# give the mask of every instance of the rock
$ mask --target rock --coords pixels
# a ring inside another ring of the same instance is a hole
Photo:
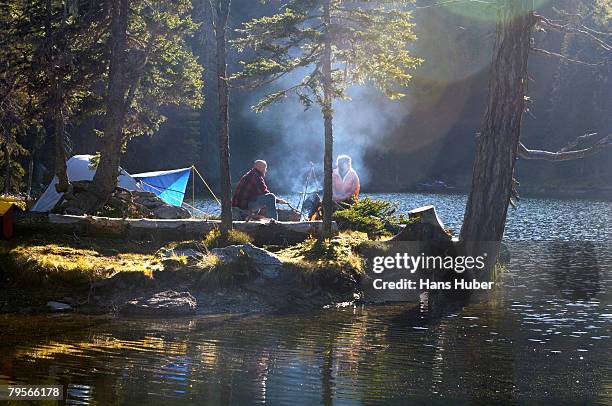
[[[121,309],[121,313],[133,315],[152,316],[169,316],[173,315],[180,316],[192,315],[196,313],[197,303],[195,298],[188,292],[163,291],[147,298],[141,297],[127,302]]]
[[[222,248],[211,249],[211,253],[219,258],[220,262],[225,263],[230,263],[238,260],[244,256],[248,258],[249,262],[253,267],[255,272],[264,277],[269,279],[273,279],[278,277],[283,264],[282,260],[272,253],[264,249],[255,246],[250,244],[234,245]]]
[[[185,262],[176,257],[171,257],[167,258],[164,258],[161,263],[163,271],[177,271],[181,269],[186,265]]]
[[[186,257],[190,259],[194,259],[198,260],[203,258],[204,257],[204,253],[200,251],[193,249],[188,248],[186,249],[178,249],[174,250],[174,255],[181,257],[182,256]]]
[[[87,214],[85,211],[79,208],[71,207],[67,207],[63,212],[65,213],[63,214],[78,216],[83,216]]]
[[[132,196],[131,192],[126,189],[117,186],[114,196],[119,199],[123,200],[128,201],[132,200]]]
[[[134,202],[143,206],[151,210],[164,205],[164,202],[158,197],[154,193],[146,191],[133,191],[132,194],[133,200]]]
[[[181,207],[168,205],[164,205],[157,208],[153,209],[153,213],[156,218],[163,219],[185,219],[191,217],[189,211]]]
[[[59,312],[64,311],[68,311],[72,310],[72,307],[68,304],[60,302],[54,301],[49,301],[45,304],[50,310]]]
[[[163,260],[164,259],[175,257],[186,257],[190,260],[199,260],[203,258],[205,254],[202,250],[206,250],[206,248],[195,243],[184,243],[174,248],[162,248],[155,254]]]
[[[147,218],[170,219],[183,219],[191,217],[189,211],[181,207],[174,206],[167,203],[153,193],[146,191],[132,191],[119,187],[117,187],[105,203],[103,208],[98,211],[97,215],[105,217],[126,218]],[[51,212],[58,214],[83,215],[87,214],[81,208],[78,202],[80,194],[88,191],[91,181],[79,181],[71,183],[73,190],[71,194],[67,193],[63,195]]]

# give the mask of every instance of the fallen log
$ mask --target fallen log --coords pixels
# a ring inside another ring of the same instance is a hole
[[[72,234],[80,236],[115,238],[121,238],[133,240],[179,241],[201,238],[215,227],[220,226],[220,221],[216,220],[196,219],[137,219],[88,216],[61,215],[57,214],[32,212],[23,212],[15,214],[14,223],[16,235],[34,233]],[[322,221],[292,222],[234,221],[234,229],[248,233],[257,245],[283,245],[292,244],[303,241],[312,235],[317,236],[321,234],[322,228]],[[335,222],[332,227],[337,230]]]

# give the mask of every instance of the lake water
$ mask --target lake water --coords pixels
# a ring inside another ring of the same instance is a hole
[[[612,202],[576,199],[524,198],[519,203],[517,209],[509,209],[505,235],[505,239],[530,241],[537,240],[568,240],[610,241],[612,236]],[[382,199],[394,202],[397,206],[397,213],[405,213],[412,209],[427,205],[434,205],[440,218],[447,227],[452,228],[458,235],[463,219],[467,196],[463,194],[436,194],[408,193],[368,194],[361,194],[374,199]],[[220,215],[219,205],[213,199],[201,199],[196,201],[196,207],[204,212],[215,215]],[[299,194],[280,195],[296,207],[301,199]]]
[[[509,243],[513,258],[489,301],[448,309],[434,318],[417,304],[352,307],[286,315],[240,315],[149,320],[63,315],[41,316],[0,316],[0,383],[62,384],[68,386],[69,404],[285,404],[300,405],[323,404],[350,405],[377,404],[457,404],[480,403],[511,404],[612,404],[612,256],[609,225],[610,203],[594,201],[527,199],[511,214],[507,235],[526,241]],[[432,203],[450,228],[458,226],[465,198],[447,195],[403,195],[401,209]]]

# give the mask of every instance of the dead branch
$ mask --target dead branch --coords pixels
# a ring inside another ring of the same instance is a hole
[[[590,29],[583,24],[574,26],[570,23],[565,24],[561,24],[554,22],[547,18],[540,15],[535,16],[540,25],[546,26],[559,32],[565,32],[577,34],[581,34],[597,44],[601,48],[607,52],[612,52],[612,45],[606,42],[592,33]]]
[[[532,51],[544,54],[545,55],[559,58],[568,62],[574,63],[587,66],[594,67],[598,67],[607,64],[607,62],[603,61],[599,63],[593,63],[569,58],[561,54],[554,52],[546,50],[540,48],[532,47]]]
[[[541,150],[533,150],[529,149],[521,142],[519,142],[518,151],[517,150],[519,157],[529,160],[563,161],[579,159],[594,155],[602,151],[607,147],[612,146],[612,133],[602,138],[593,145],[589,147],[575,150],[574,149],[578,144],[594,137],[596,133],[588,134],[578,137],[560,150],[556,152]]]
[[[487,5],[491,5],[496,4],[492,1],[478,0],[447,0],[445,1],[441,1],[431,4],[420,6],[415,6],[415,9],[423,9],[453,5],[473,3],[478,3]]]

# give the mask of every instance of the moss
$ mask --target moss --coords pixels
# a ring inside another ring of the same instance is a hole
[[[323,240],[311,238],[299,244],[281,250],[277,254],[289,268],[301,273],[305,281],[315,286],[328,287],[332,285],[346,284],[347,289],[352,287],[353,283],[364,271],[362,258],[356,253],[356,249],[363,241],[367,240],[367,235],[361,232],[348,231],[342,233],[330,240]]]
[[[154,255],[155,250],[151,247],[144,248],[131,243],[123,243],[86,239],[73,240],[65,239],[46,240],[40,239],[33,239],[29,241],[22,241],[4,242],[0,244],[0,260],[4,275],[22,286],[75,285],[83,285],[107,278],[119,272],[141,272],[150,277],[153,269],[161,263]]]
[[[223,237],[219,228],[215,226],[205,237],[203,241],[204,246],[208,248],[221,248],[232,245],[240,245],[253,242],[253,238],[244,232],[237,230],[230,230],[226,238]]]
[[[226,262],[220,261],[218,257],[211,255],[205,256],[198,265],[199,269],[204,269],[200,282],[201,286],[211,289],[222,287],[232,287],[246,281],[255,276],[254,268],[251,260],[245,252],[240,251],[238,257],[232,261]]]

